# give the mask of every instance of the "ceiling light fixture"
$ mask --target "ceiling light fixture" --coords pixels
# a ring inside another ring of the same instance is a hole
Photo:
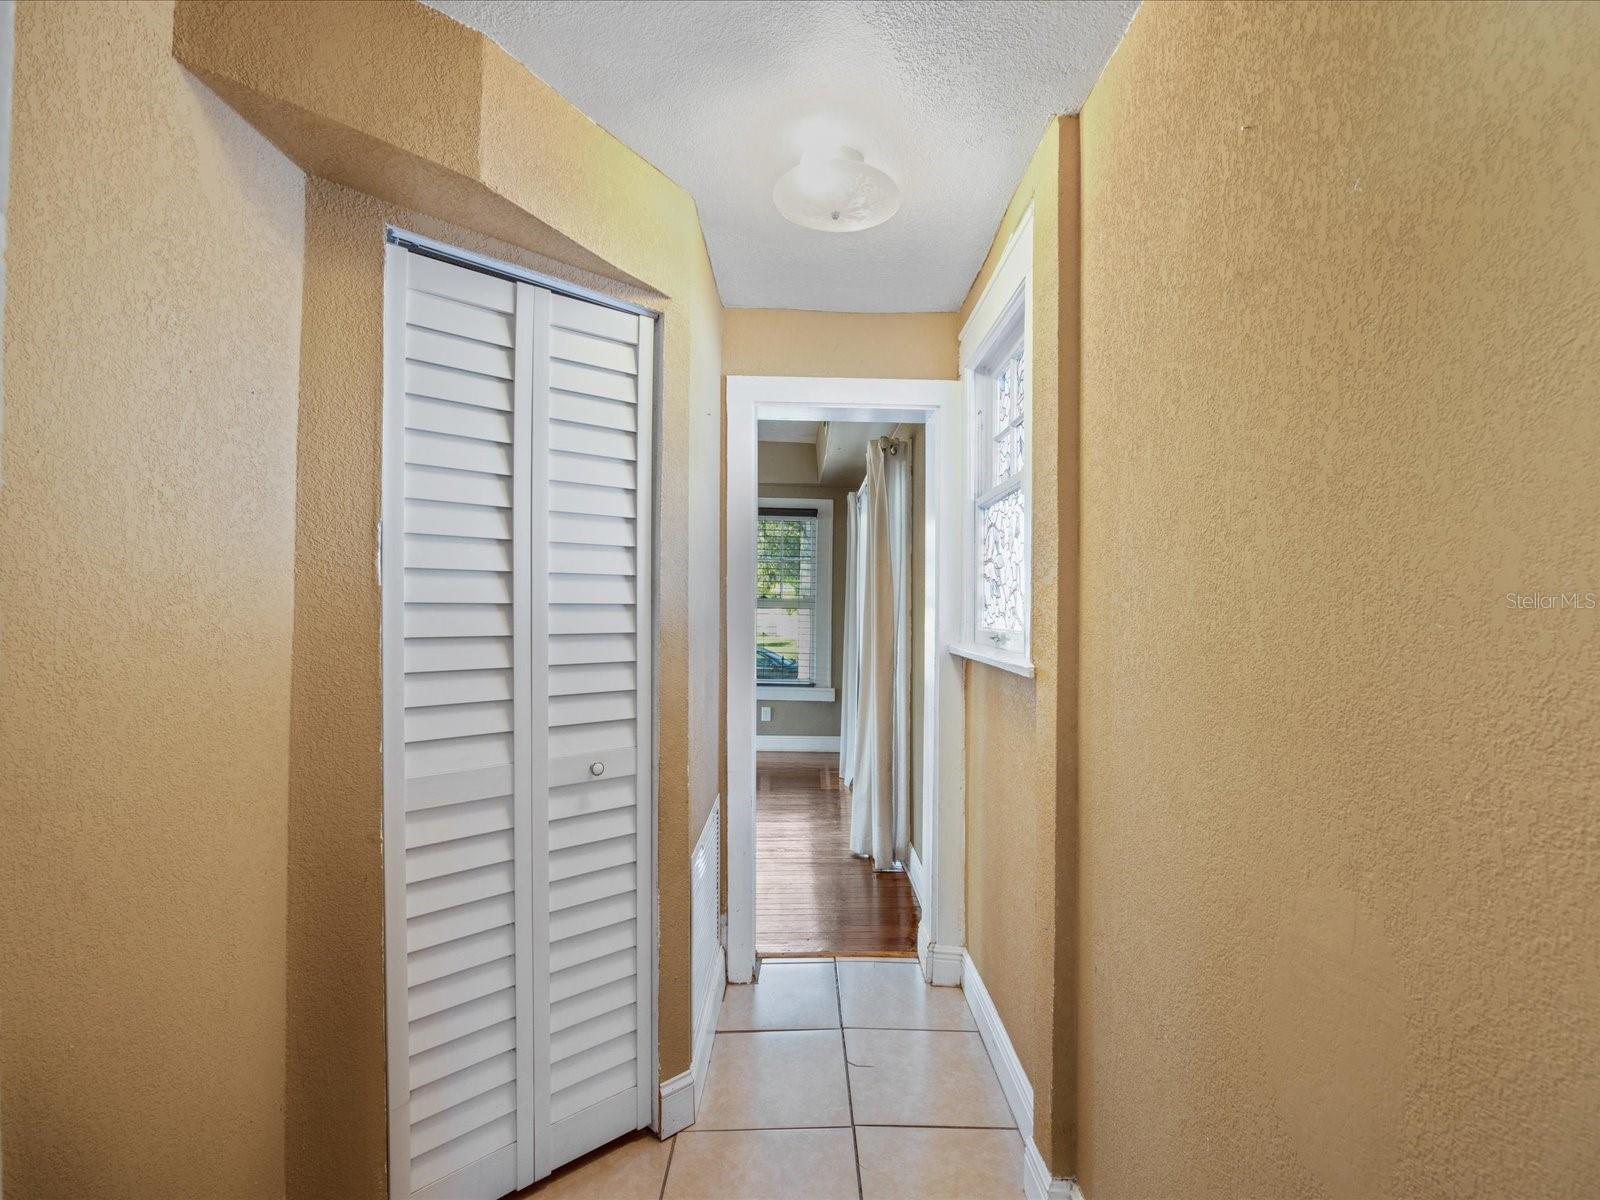
[[[899,185],[881,169],[866,164],[861,151],[842,146],[831,152],[807,152],[797,165],[780,177],[773,188],[773,199],[780,213],[788,220],[803,227],[826,232],[853,232],[868,229],[887,221],[899,210]]]

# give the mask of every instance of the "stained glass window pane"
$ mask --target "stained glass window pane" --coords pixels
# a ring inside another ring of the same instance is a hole
[[[991,443],[990,486],[997,486],[1020,472],[1024,464],[1024,422],[1023,387],[1024,381],[1022,351],[1020,346],[997,372],[994,378],[995,395],[991,422],[988,431]]]
[[[1010,424],[1014,416],[1015,394],[1013,374],[1008,365],[999,372],[995,379],[996,399],[994,429],[999,430]]]
[[[1006,634],[1022,634],[1025,619],[1024,566],[1026,559],[1024,505],[1023,490],[1019,487],[979,509],[982,563],[980,624],[983,629]]]

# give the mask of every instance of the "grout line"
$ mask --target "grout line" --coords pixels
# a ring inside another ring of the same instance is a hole
[[[852,1126],[822,1125],[824,1126],[784,1126],[738,1127],[702,1129],[697,1126],[687,1127],[682,1133],[690,1132],[711,1134],[724,1133],[765,1132],[807,1132],[827,1130],[840,1130],[852,1128]]]
[[[672,1163],[675,1158],[677,1135],[674,1135],[669,1148],[669,1156],[667,1166],[665,1170],[657,1200],[664,1200]]]
[[[908,1130],[925,1129],[975,1131],[1014,1133],[1020,1134],[1015,1124],[978,1126],[955,1125],[903,1124],[865,1123],[855,1128]]]
[[[842,1015],[842,986],[839,978],[838,963],[836,958],[834,965],[836,996],[840,1022],[841,1054],[845,1068],[847,1105],[850,1116],[852,1143],[857,1184],[858,1200],[864,1200],[864,1190],[861,1173],[859,1142],[856,1131],[853,1107],[853,1093],[845,1031]]]

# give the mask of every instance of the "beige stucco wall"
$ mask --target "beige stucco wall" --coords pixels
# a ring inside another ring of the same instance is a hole
[[[281,1197],[284,1191],[285,851],[290,692],[297,349],[300,331],[303,175],[170,58],[171,5],[26,4],[17,7],[5,350],[4,485],[0,499],[0,1080],[5,1192],[8,1197]]]
[[[1025,212],[1033,207],[1033,313],[1030,506],[1032,524],[1031,679],[974,662],[966,665],[966,946],[996,1006],[1035,1092],[1035,1143],[1056,1174],[1071,1174],[1073,1126],[1073,871],[1076,812],[1075,712],[1076,708],[1077,300],[1077,121],[1062,117],[1052,122],[1016,190],[962,311],[962,323],[969,316]]]
[[[812,442],[796,442],[759,440],[757,444],[757,483],[764,486],[783,485],[818,486],[819,480],[816,445]]]
[[[306,214],[318,260],[307,281],[299,557],[291,823],[289,992],[291,1196],[378,1196],[383,1190],[382,876],[380,867],[381,785],[376,758],[380,727],[375,678],[379,613],[372,581],[379,490],[376,391],[383,220],[404,209],[403,224],[470,246],[498,236],[501,257],[548,256],[547,272],[597,269],[591,284],[660,309],[657,620],[660,1071],[664,1079],[687,1069],[691,1052],[689,853],[715,800],[721,751],[717,449],[720,443],[720,306],[693,205],[688,196],[487,40],[418,4],[314,5],[184,0],[173,52],[310,172],[351,190],[313,186]]]
[[[1090,1200],[1154,1197],[1594,1196],[1600,1153],[1600,611],[1510,608],[1506,593],[1600,592],[1600,10],[1589,4],[1145,4],[1084,110],[1083,892],[1081,1178]]]
[[[873,314],[730,308],[724,311],[723,370],[725,375],[757,375],[859,378],[956,378],[958,322],[954,313]]]

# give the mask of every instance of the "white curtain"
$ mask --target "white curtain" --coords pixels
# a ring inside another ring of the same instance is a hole
[[[884,437],[869,444],[857,538],[861,551],[858,579],[861,618],[857,656],[859,662],[852,792],[851,853],[872,858],[875,870],[887,870],[909,859],[909,523],[910,469],[908,444]]]
[[[862,491],[858,489],[847,497],[847,537],[841,709],[840,770],[842,782],[847,786],[853,785],[856,769],[856,729],[859,707],[860,647],[861,629],[860,560],[862,545],[859,534]]]

